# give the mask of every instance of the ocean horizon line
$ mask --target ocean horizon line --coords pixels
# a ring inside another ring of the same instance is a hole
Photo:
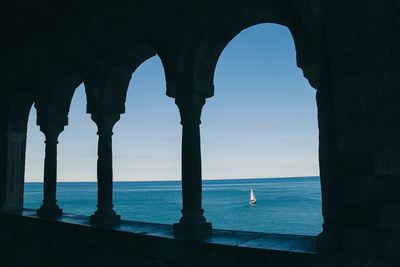
[[[313,175],[315,176],[295,176],[275,177],[269,177],[259,178],[261,177],[255,178],[214,178],[202,179],[202,181],[226,181],[247,180],[252,180],[273,179],[279,179],[308,178],[316,178],[321,176],[317,176]],[[172,180],[132,180],[112,181],[115,183],[121,183],[130,182],[128,183],[135,182],[141,182],[139,183],[146,182],[178,182],[182,180],[180,179],[176,179]],[[89,180],[91,181],[57,181],[57,183],[97,183],[97,181]],[[43,183],[43,181],[34,181],[32,182],[24,182],[27,183]]]

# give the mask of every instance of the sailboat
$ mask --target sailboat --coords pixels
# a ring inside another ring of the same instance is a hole
[[[251,191],[250,196],[250,200],[249,204],[252,205],[256,203],[256,199],[252,188]]]

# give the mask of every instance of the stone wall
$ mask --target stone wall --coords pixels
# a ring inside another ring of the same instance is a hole
[[[398,196],[400,181],[399,170],[400,154],[400,76],[400,39],[398,23],[398,1],[366,1],[327,1],[324,19],[325,23],[327,53],[329,68],[334,116],[329,118],[335,125],[329,129],[335,137],[327,142],[333,147],[324,158],[320,158],[321,174],[321,182],[323,183],[322,167],[328,165],[324,170],[331,181],[324,183],[322,190],[331,193],[324,196],[327,209],[325,218],[336,224],[335,231],[339,248],[348,251],[358,251],[396,254],[399,249],[400,238],[399,234],[400,200]],[[323,147],[320,136],[320,152]]]
[[[344,177],[342,187],[342,204],[341,208],[342,212],[343,238],[343,249],[349,251],[363,251],[366,253],[373,252],[396,255],[400,249],[400,194],[398,193],[400,186],[400,176],[354,176],[352,177]]]
[[[344,150],[372,150],[395,146],[400,147],[400,103],[400,78],[399,74],[400,64],[400,42],[399,29],[396,24],[395,1],[354,1],[345,9],[339,0],[338,4],[332,0],[330,13],[326,17],[327,42],[336,115],[336,123],[338,131],[338,146]]]

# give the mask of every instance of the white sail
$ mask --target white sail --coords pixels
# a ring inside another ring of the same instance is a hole
[[[256,203],[256,199],[254,194],[253,189],[251,189],[250,198],[250,202],[248,203],[252,204]]]

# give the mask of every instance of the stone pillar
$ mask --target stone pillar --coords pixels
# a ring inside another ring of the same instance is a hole
[[[7,135],[7,155],[6,170],[5,192],[5,196],[4,203],[2,209],[4,211],[19,211],[23,209],[24,180],[25,160],[26,137],[26,133],[18,132],[8,132]]]
[[[202,208],[202,185],[201,162],[200,139],[200,130],[199,126],[201,122],[200,120],[202,108],[205,102],[205,98],[197,94],[190,94],[176,97],[176,103],[179,109],[181,118],[181,123],[183,127],[182,132],[182,191],[183,203],[182,216],[179,223],[174,224],[174,233],[178,235],[186,235],[196,237],[204,236],[211,233],[212,228],[211,223],[207,222],[203,215],[204,211]]]
[[[38,216],[43,216],[56,217],[62,215],[62,211],[56,203],[57,202],[56,197],[57,170],[57,152],[58,136],[63,130],[65,126],[51,125],[46,127],[41,126],[40,129],[44,134],[46,139],[45,142],[45,150],[44,173],[44,198],[42,206],[37,211]]]
[[[332,95],[328,87],[322,87],[317,90],[316,98],[318,110],[319,144],[319,155],[320,175],[322,199],[322,212],[324,220],[323,227],[323,231],[318,237],[317,246],[319,250],[326,250],[339,249],[341,241],[340,226],[341,221],[340,214],[341,199],[340,198],[340,180],[338,160],[336,122],[335,118]]]
[[[115,225],[120,223],[120,215],[117,215],[113,208],[112,200],[113,188],[112,152],[112,131],[113,127],[120,117],[119,113],[108,112],[104,111],[105,112],[92,113],[92,119],[97,124],[98,130],[97,134],[99,135],[98,144],[97,179],[98,187],[98,200],[97,209],[94,214],[90,218],[90,223],[101,225]]]

